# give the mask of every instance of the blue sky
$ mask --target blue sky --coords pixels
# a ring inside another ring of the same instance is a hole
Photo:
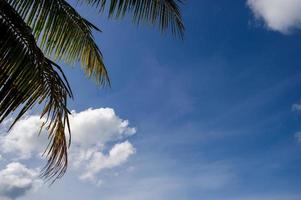
[[[301,109],[299,105],[301,98],[301,61],[300,57],[301,47],[300,33],[301,15],[301,3],[297,0],[278,0],[271,4],[272,0],[228,1],[190,0],[181,7],[186,27],[184,41],[173,38],[170,34],[163,35],[149,26],[135,26],[127,19],[119,21],[106,19],[104,15],[99,16],[88,8],[78,8],[81,13],[102,29],[103,33],[95,33],[95,38],[103,53],[112,83],[112,88],[98,89],[91,80],[86,78],[79,66],[72,68],[66,65],[64,69],[72,87],[76,98],[69,104],[74,111],[75,124],[81,137],[93,138],[83,145],[79,139],[74,143],[89,150],[97,147],[98,158],[106,164],[100,169],[95,169],[95,173],[86,176],[79,170],[93,171],[90,165],[83,162],[81,168],[71,167],[64,178],[50,187],[41,184],[39,180],[31,179],[32,183],[25,188],[7,191],[1,187],[8,187],[6,183],[0,182],[0,199],[2,191],[4,199],[36,200],[65,199],[148,200],[152,199],[163,200],[239,200],[294,200],[301,199],[301,133]],[[34,154],[32,148],[25,152],[14,148],[8,152],[1,152],[0,176],[9,171],[8,165],[20,169],[35,177],[36,168],[42,164],[41,160],[31,155],[20,158],[21,154]],[[110,122],[104,121],[101,117],[90,127],[81,126],[81,120],[88,124],[92,122],[85,118],[84,112],[90,113],[111,114]],[[92,147],[87,147],[101,131],[97,127],[108,133],[107,137],[98,136],[104,141]],[[28,120],[34,120],[34,110],[23,123],[28,124]],[[110,152],[118,145],[120,156]],[[123,146],[127,153],[121,152]]]

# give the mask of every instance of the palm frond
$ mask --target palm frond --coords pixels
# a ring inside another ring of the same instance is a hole
[[[141,22],[147,22],[153,25],[158,25],[161,31],[171,30],[172,33],[183,38],[185,28],[178,4],[183,2],[180,0],[78,0],[78,2],[90,4],[90,5],[99,7],[103,11],[107,6],[109,10],[109,17],[114,17],[118,18],[120,17],[124,17],[126,13],[131,13],[134,22],[138,24]]]
[[[67,99],[72,96],[70,88],[66,80],[60,76],[61,70],[58,65],[46,58],[36,44],[34,37],[30,28],[25,23],[15,10],[5,1],[1,0],[0,3],[0,86],[0,123],[19,107],[21,108],[12,126],[30,109],[36,104],[45,103],[41,117],[46,117],[47,119],[44,123],[48,130],[49,136],[49,147],[46,152],[48,161],[43,172],[44,177],[49,178],[59,178],[65,173],[68,162],[67,156],[68,142],[65,135],[66,131],[70,133],[68,117]]]
[[[32,29],[35,37],[38,42],[38,44],[45,54],[52,57],[56,60],[64,60],[69,64],[73,64],[76,62],[80,62],[82,67],[88,76],[94,78],[99,84],[104,85],[109,84],[108,74],[104,64],[102,55],[94,40],[92,33],[92,29],[100,30],[95,26],[82,17],[80,15],[73,7],[64,0],[7,0],[15,9]]]

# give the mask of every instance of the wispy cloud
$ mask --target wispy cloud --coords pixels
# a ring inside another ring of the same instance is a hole
[[[292,107],[292,111],[301,112],[301,104],[299,103],[295,103],[297,104],[293,104]],[[295,133],[295,138],[299,141],[301,142],[301,131],[297,131],[299,132]]]
[[[232,167],[220,161],[221,162],[217,162],[206,164],[205,164],[199,169],[198,174],[195,178],[195,185],[201,190],[206,191],[215,190],[219,190],[225,188],[228,184],[233,182],[234,179],[235,181],[235,174],[233,171]]]
[[[296,139],[301,142],[301,132],[300,131],[296,133],[295,136]]]
[[[266,195],[262,194],[262,195],[245,196],[231,198],[227,198],[224,200],[297,200],[301,199],[301,195],[297,195],[283,194]]]
[[[295,103],[297,104],[293,104],[292,107],[292,111],[296,111],[300,112],[301,110],[301,104],[299,103]]]

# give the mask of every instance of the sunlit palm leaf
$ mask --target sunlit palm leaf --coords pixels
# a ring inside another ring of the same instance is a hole
[[[0,3],[0,85],[0,123],[19,107],[22,107],[13,124],[17,122],[30,108],[37,103],[45,102],[45,106],[42,115],[47,118],[45,125],[48,129],[50,142],[49,147],[46,153],[48,157],[48,161],[44,171],[44,176],[48,178],[56,177],[59,178],[65,173],[68,161],[67,156],[68,141],[66,141],[65,130],[69,128],[67,102],[67,98],[72,96],[71,91],[66,81],[62,80],[58,72],[61,68],[45,57],[37,45],[29,27],[24,22],[15,10],[5,1],[1,0]]]
[[[99,29],[82,17],[64,0],[8,0],[10,3],[33,30],[33,33],[41,49],[43,49],[45,54],[53,57],[57,60],[63,60],[70,64],[73,64],[79,61],[88,76],[95,78],[96,81],[102,85],[109,83],[107,71],[104,65],[101,53],[94,41],[92,34],[92,29]]]
[[[104,10],[107,6],[109,10],[109,17],[123,17],[127,13],[131,13],[133,17],[133,21],[136,23],[139,23],[143,21],[150,23],[154,25],[158,24],[161,31],[165,31],[169,29],[171,30],[173,34],[183,37],[184,30],[185,30],[181,14],[179,8],[178,4],[183,2],[180,0],[77,0],[82,3],[87,3],[96,6],[100,7],[101,10]]]

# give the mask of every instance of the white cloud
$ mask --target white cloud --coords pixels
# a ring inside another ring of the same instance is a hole
[[[283,33],[288,33],[293,30],[301,28],[301,0],[247,0],[247,4],[253,12],[256,18],[264,21],[266,25],[269,29]]]
[[[130,136],[136,133],[136,128],[130,128],[128,120],[123,120],[118,117],[115,113],[113,109],[109,108],[104,108],[94,109],[90,109],[77,113],[74,110],[72,113],[72,117],[70,117],[70,122],[72,126],[72,136],[73,142],[79,145],[85,146],[89,146],[97,144],[101,146],[102,145],[109,141],[114,141],[120,139],[124,137]]]
[[[24,195],[29,191],[34,190],[41,186],[41,181],[38,177],[38,170],[34,170],[26,168],[25,166],[19,163],[15,162],[14,162],[7,165],[6,168],[0,171],[0,199],[11,200],[13,200]]]
[[[127,141],[125,141],[125,142],[117,144],[115,144],[113,148],[109,151],[108,155],[105,155],[101,152],[95,152],[90,156],[88,164],[87,162],[82,162],[86,164],[85,168],[85,172],[82,174],[81,179],[84,180],[95,180],[95,175],[99,172],[104,169],[110,169],[114,167],[118,166],[127,161],[130,156],[135,153],[135,149],[132,145],[132,144]]]
[[[41,151],[43,147],[47,144],[47,137],[42,133],[40,138],[38,135],[39,128],[42,123],[38,116],[30,116],[32,117],[27,117],[21,120],[14,127],[8,135],[3,128],[0,132],[0,145],[2,153],[13,153],[17,154],[17,157],[21,159],[27,159],[31,157],[33,152],[36,152],[37,150]]]
[[[18,122],[12,129],[8,135],[4,129],[0,130],[0,145],[2,153],[13,153],[17,154],[17,158],[22,159],[27,159],[31,157],[33,153],[40,152],[47,144],[47,139],[46,135],[42,133],[39,138],[39,135],[38,137],[39,127],[43,124],[38,116],[31,116],[23,119]]]
[[[109,169],[120,165],[127,161],[128,157],[132,155],[135,151],[134,147],[127,141],[115,144],[106,156],[103,152],[104,150],[110,143],[111,145],[136,133],[136,129],[129,126],[129,122],[118,117],[112,108],[108,108],[90,109],[80,112],[71,111],[70,119],[72,138],[72,144],[69,152],[71,165],[76,169],[84,170],[84,176],[90,179],[95,179],[98,172],[99,172],[103,169]],[[42,122],[38,116],[28,116],[19,121],[8,134],[5,133],[5,129],[10,124],[5,122],[5,126],[0,128],[0,152],[4,155],[17,156],[11,160],[30,159],[34,155],[38,155],[43,152],[48,143],[47,138],[47,134],[44,129],[39,137],[38,134]]]
[[[106,142],[113,141],[135,134],[137,129],[129,127],[129,123],[128,120],[123,120],[119,118],[111,108],[100,108],[98,109],[90,109],[77,113],[74,110],[70,118],[73,146],[80,146],[86,148],[93,146],[102,147]],[[39,137],[38,134],[42,122],[38,116],[28,116],[25,118],[20,120],[12,129],[9,134],[6,134],[4,129],[0,130],[1,135],[0,140],[0,145],[2,153],[16,153],[19,158],[26,159],[30,158],[33,153],[39,153],[44,149],[47,144],[47,136],[44,130]]]

